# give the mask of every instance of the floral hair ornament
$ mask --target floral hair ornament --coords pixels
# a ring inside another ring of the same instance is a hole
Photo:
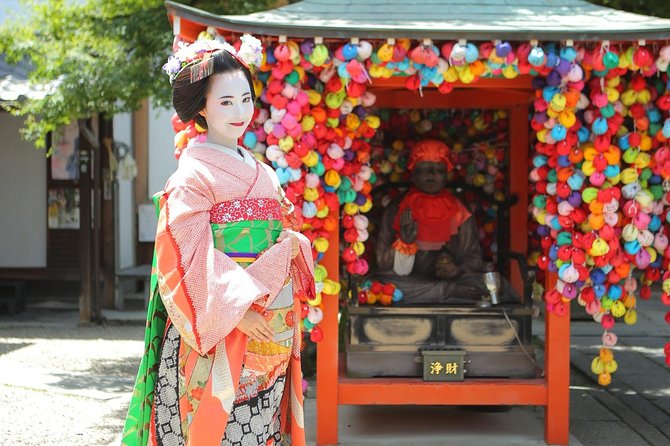
[[[190,44],[183,42],[177,44],[179,48],[174,55],[170,56],[162,68],[170,78],[171,85],[181,72],[188,67],[190,71],[190,82],[194,83],[209,76],[213,73],[213,55],[222,50],[228,52],[247,68],[251,66],[260,67],[263,55],[262,46],[260,40],[250,35],[246,34],[240,37],[241,45],[239,51],[227,42],[211,39],[197,40]]]

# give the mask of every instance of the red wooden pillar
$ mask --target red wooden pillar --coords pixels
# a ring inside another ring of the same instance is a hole
[[[568,445],[569,437],[569,400],[570,370],[570,319],[569,304],[567,315],[558,316],[550,312],[546,312],[545,335],[545,375],[547,394],[547,402],[545,410],[545,440],[547,444]],[[556,273],[547,273],[545,284],[547,290],[553,289],[556,283],[557,277]]]
[[[323,294],[323,308],[324,318],[319,325],[323,330],[324,338],[317,346],[317,381],[316,385],[317,405],[317,444],[322,445],[338,444],[338,372],[339,368],[338,355],[338,326],[339,296]],[[329,279],[339,281],[339,225],[333,230],[329,239],[329,247],[324,257],[320,263],[327,268]],[[331,210],[331,216],[339,221],[339,209]]]
[[[516,104],[509,109],[510,149],[509,171],[510,193],[517,196],[518,202],[510,209],[510,228],[512,228],[510,236],[510,250],[527,255],[528,237],[527,233],[528,221],[528,164],[529,138],[528,104]],[[512,263],[511,284],[519,294],[523,297],[523,282],[517,263]]]

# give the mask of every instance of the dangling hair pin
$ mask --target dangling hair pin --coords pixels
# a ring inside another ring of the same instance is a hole
[[[182,42],[178,43],[179,48],[174,55],[169,57],[163,69],[170,78],[171,85],[182,70],[188,67],[190,71],[190,83],[197,82],[213,74],[213,57],[217,52],[224,50],[228,52],[247,68],[251,66],[260,67],[263,58],[261,40],[247,34],[240,37],[241,43],[240,50],[236,51],[234,47],[228,43],[217,40],[209,39],[198,40],[190,44]]]

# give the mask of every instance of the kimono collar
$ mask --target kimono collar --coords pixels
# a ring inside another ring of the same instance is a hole
[[[199,143],[185,149],[182,155],[199,161],[215,167],[239,178],[252,180],[258,176],[259,170],[258,160],[253,166],[248,164],[244,158],[238,156],[234,149],[216,144],[208,143]],[[226,157],[223,163],[222,156]]]

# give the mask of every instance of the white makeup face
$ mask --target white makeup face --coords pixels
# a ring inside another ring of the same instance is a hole
[[[237,141],[244,133],[251,121],[254,111],[249,82],[241,70],[213,75],[210,81],[210,90],[207,96],[205,108],[200,113],[206,118],[208,129],[207,141],[233,148],[237,146]]]

